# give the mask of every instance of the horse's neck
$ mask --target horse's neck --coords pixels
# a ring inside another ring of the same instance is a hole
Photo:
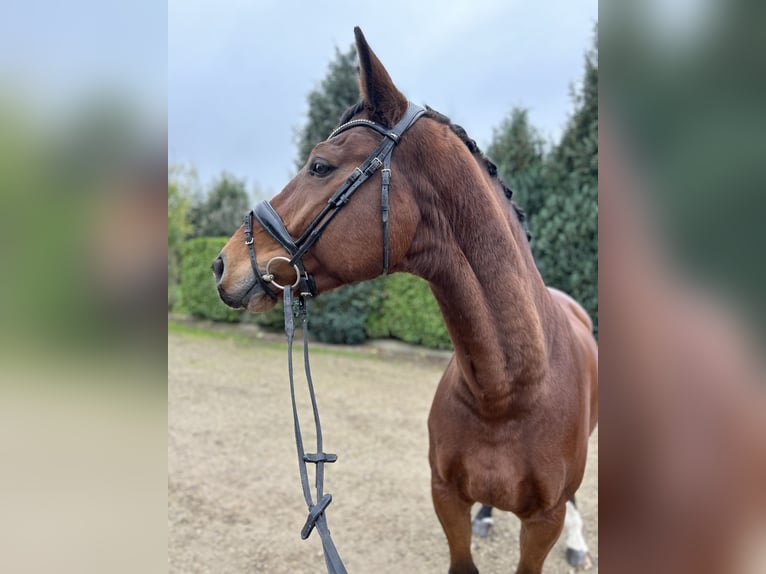
[[[451,216],[442,214],[452,224],[438,226],[443,230],[440,235],[430,233],[432,245],[424,251],[432,255],[422,260],[412,271],[428,280],[436,297],[452,339],[463,381],[481,409],[503,409],[538,389],[544,377],[547,361],[545,322],[550,319],[550,297],[535,266],[523,231],[503,198],[491,196],[485,203],[479,202],[457,206]]]

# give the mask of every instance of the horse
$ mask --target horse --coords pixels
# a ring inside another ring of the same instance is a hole
[[[522,212],[509,201],[510,192],[497,177],[496,169],[464,131],[437,112],[408,104],[358,27],[354,29],[359,65],[360,102],[345,113],[339,128],[315,146],[302,170],[262,210],[257,222],[250,217],[230,238],[212,265],[220,298],[230,306],[260,312],[272,309],[280,295],[275,286],[309,296],[391,272],[411,273],[428,281],[454,345],[454,353],[436,389],[428,420],[432,501],[448,542],[450,574],[478,573],[471,552],[471,506],[477,502],[515,513],[521,521],[519,573],[538,573],[563,528],[567,505],[583,479],[589,436],[597,423],[597,347],[587,313],[571,297],[545,286],[528,245]],[[374,155],[386,146],[382,159]]]

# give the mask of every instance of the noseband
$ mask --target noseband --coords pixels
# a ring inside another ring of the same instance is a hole
[[[316,286],[313,278],[304,268],[302,258],[321,236],[326,228],[364,182],[382,167],[381,216],[383,227],[383,275],[389,272],[389,235],[388,231],[389,207],[389,191],[391,175],[390,163],[393,150],[404,132],[409,128],[425,113],[425,109],[410,102],[402,119],[391,129],[366,119],[352,120],[336,128],[327,139],[331,139],[341,133],[355,127],[369,128],[384,136],[381,142],[370,155],[331,196],[325,206],[297,240],[291,236],[281,218],[268,201],[261,202],[244,217],[245,242],[248,248],[252,267],[259,285],[268,296],[276,300],[276,294],[269,285],[284,291],[287,287],[276,283],[270,269],[274,260],[285,260],[296,270],[296,279],[293,287],[298,287],[301,296],[312,296],[316,294]],[[275,241],[288,252],[290,258],[280,257],[272,258],[267,264],[265,274],[258,270],[252,232],[253,216]]]
[[[288,368],[295,437],[301,483],[309,514],[301,533],[303,539],[307,538],[316,526],[322,541],[326,567],[329,574],[346,574],[346,570],[332,540],[324,511],[332,500],[331,494],[323,492],[324,464],[337,461],[337,455],[323,452],[321,427],[310,367],[308,351],[308,318],[306,298],[317,294],[313,277],[305,271],[302,258],[360,186],[382,167],[381,207],[383,228],[383,273],[387,275],[389,267],[388,213],[389,209],[390,163],[393,150],[404,132],[416,122],[426,110],[410,102],[404,117],[390,130],[369,120],[357,119],[341,125],[330,134],[329,139],[353,127],[366,127],[384,135],[383,139],[370,155],[333,194],[326,205],[297,240],[293,239],[280,216],[267,201],[263,201],[245,216],[244,225],[245,239],[254,273],[259,285],[267,295],[276,300],[272,286],[283,291],[285,327],[288,343]],[[304,365],[316,432],[316,453],[305,453],[296,402],[292,360],[292,348],[294,333],[293,290],[299,287],[298,314],[302,324],[304,344]],[[279,245],[287,251],[290,257],[278,256],[269,259],[263,274],[258,270],[253,237],[253,217]],[[282,285],[276,282],[271,266],[276,261],[285,261],[295,269],[296,279],[292,285]],[[315,463],[315,504],[309,485],[307,463]]]

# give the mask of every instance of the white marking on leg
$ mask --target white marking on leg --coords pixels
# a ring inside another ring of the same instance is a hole
[[[566,531],[566,539],[567,547],[579,551],[588,552],[588,548],[584,538],[582,517],[577,509],[571,501],[566,501],[566,508],[565,522],[564,526]]]

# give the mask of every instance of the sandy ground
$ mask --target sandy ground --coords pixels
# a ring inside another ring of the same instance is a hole
[[[324,573],[319,535],[315,534],[305,542],[298,536],[306,515],[298,474],[293,434],[284,346],[250,337],[212,335],[171,330],[168,343],[168,557],[170,574],[215,573]],[[350,573],[447,573],[448,547],[430,500],[426,421],[431,399],[446,361],[442,355],[425,359],[400,353],[351,352],[318,346],[311,355],[327,452],[338,453],[339,461],[326,467],[326,490],[335,497],[328,511],[328,522],[338,549]],[[517,559],[519,522],[512,514],[496,511],[494,530],[489,538],[474,541],[474,559],[482,574],[514,572]],[[577,500],[586,526],[586,538],[595,558],[598,546],[597,469],[598,445],[597,431],[592,438],[585,478]],[[546,562],[545,573],[568,573],[564,558],[564,540],[559,540]],[[309,429],[309,416],[304,413],[304,432]],[[302,360],[296,353],[295,364],[300,368]]]

